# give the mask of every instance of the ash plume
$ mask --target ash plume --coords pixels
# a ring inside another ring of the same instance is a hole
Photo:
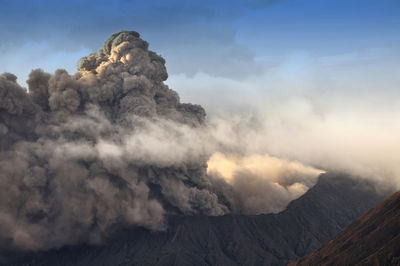
[[[266,182],[263,177],[238,171],[232,184],[216,173],[207,173],[207,162],[212,154],[228,145],[221,143],[217,132],[207,123],[205,110],[199,105],[181,103],[178,94],[163,83],[168,77],[163,58],[148,49],[148,44],[135,31],[122,31],[111,36],[99,51],[82,58],[78,64],[79,73],[71,74],[61,68],[51,75],[39,69],[32,71],[27,82],[29,88],[28,92],[16,83],[17,76],[5,72],[0,77],[0,245],[32,250],[53,248],[81,242],[96,243],[120,226],[134,225],[154,230],[163,230],[168,226],[165,217],[169,215],[222,215],[228,213],[255,213],[279,211],[291,200],[299,196],[313,184],[315,178],[320,172],[315,169],[305,177],[303,172],[280,172],[275,174],[286,178]],[[274,199],[258,204],[269,197],[280,198],[278,205],[272,206]]]

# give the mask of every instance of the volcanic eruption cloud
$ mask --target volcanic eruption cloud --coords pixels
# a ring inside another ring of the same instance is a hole
[[[81,59],[78,64],[79,72],[72,75],[61,69],[50,75],[39,69],[32,71],[27,82],[29,87],[28,91],[16,83],[17,76],[6,72],[0,76],[0,244],[27,250],[41,250],[79,243],[97,243],[114,230],[123,226],[141,226],[153,231],[164,230],[168,227],[167,215],[223,215],[229,213],[257,214],[282,211],[291,200],[300,196],[316,182],[316,178],[322,171],[296,162],[283,160],[263,154],[244,156],[240,155],[241,147],[226,131],[216,128],[206,121],[206,113],[200,105],[181,103],[178,94],[163,83],[168,78],[164,59],[148,49],[148,44],[135,31],[124,31],[112,35],[104,44],[104,48]]]

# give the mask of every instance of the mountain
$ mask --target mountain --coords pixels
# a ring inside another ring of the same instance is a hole
[[[301,197],[289,204],[285,211],[277,214],[255,215],[193,216],[170,216],[168,229],[164,232],[152,232],[144,228],[126,228],[105,241],[103,244],[95,245],[82,244],[41,252],[26,254],[8,252],[3,259],[3,265],[187,265],[284,265],[314,250],[331,238],[360,215],[382,200],[382,196],[377,194],[372,185],[366,182],[354,179],[344,174],[331,173],[321,175],[317,184]]]
[[[316,251],[305,257],[293,264],[298,266],[305,265],[400,265],[400,192],[398,192],[360,217],[334,238]]]

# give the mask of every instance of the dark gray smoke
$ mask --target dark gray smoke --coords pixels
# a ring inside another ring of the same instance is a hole
[[[6,73],[0,76],[0,244],[29,249],[44,249],[82,242],[96,243],[119,226],[130,225],[142,226],[152,230],[163,230],[166,226],[165,215],[175,214],[188,215],[196,214],[217,215],[240,211],[234,191],[230,185],[222,179],[207,177],[207,161],[218,145],[211,137],[205,121],[205,112],[202,106],[180,103],[178,94],[162,82],[168,78],[164,59],[148,49],[148,45],[135,31],[124,31],[112,35],[105,43],[103,49],[80,60],[78,66],[79,72],[71,76],[66,70],[57,70],[53,76],[39,69],[33,70],[28,79],[29,93],[16,83],[16,76]],[[245,198],[245,190],[238,198]]]

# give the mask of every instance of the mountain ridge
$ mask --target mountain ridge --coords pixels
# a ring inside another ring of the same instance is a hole
[[[399,191],[357,219],[336,236],[319,249],[296,262],[291,266],[314,265],[400,265],[400,191]]]

